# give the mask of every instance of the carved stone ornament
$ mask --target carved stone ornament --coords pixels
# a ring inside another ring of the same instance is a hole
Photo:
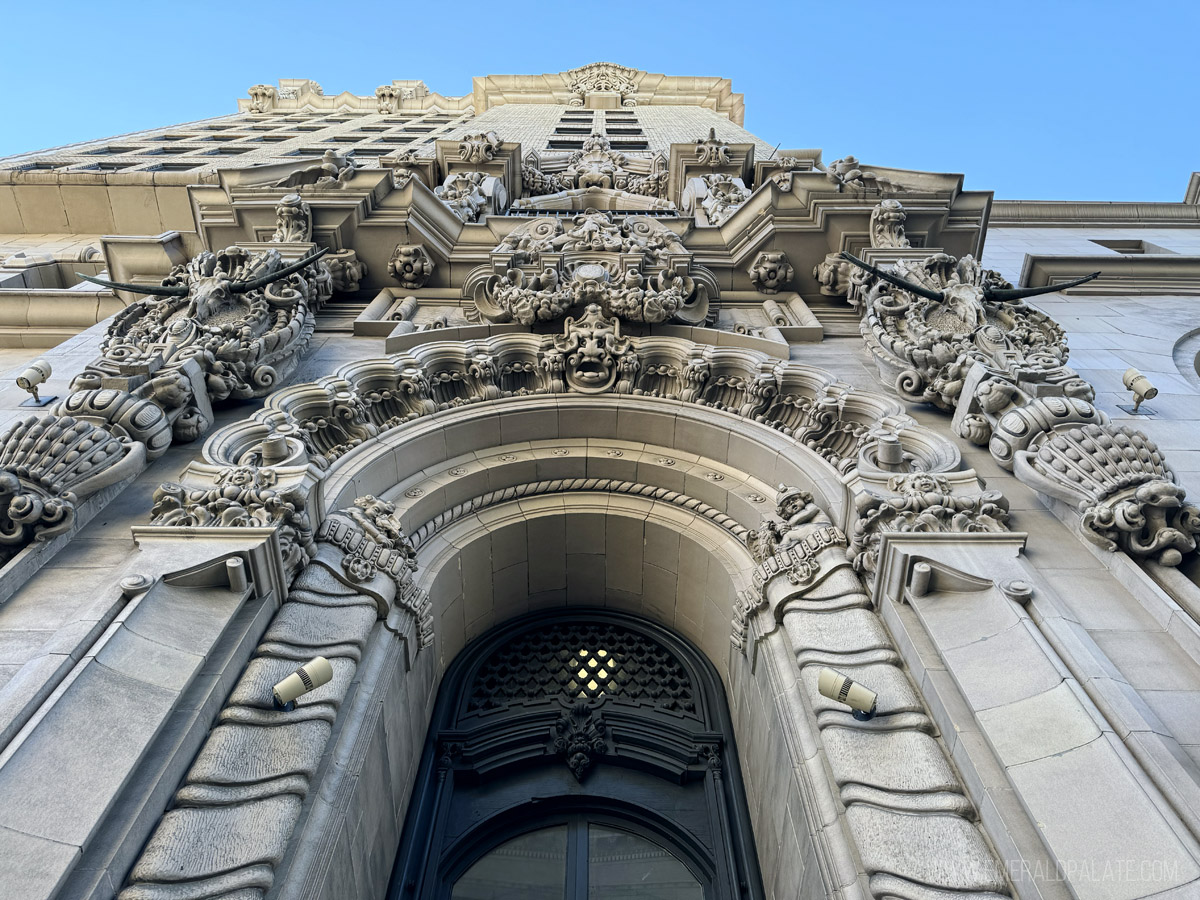
[[[559,715],[555,723],[551,747],[553,753],[563,755],[568,767],[577,781],[581,781],[585,773],[591,766],[595,758],[609,751],[602,716],[594,711],[586,701],[580,700]]]
[[[609,139],[602,134],[594,133],[585,139],[581,149],[568,155],[551,151],[530,152],[522,168],[523,187],[532,196],[513,202],[513,208],[546,208],[555,195],[576,193],[585,197],[591,192],[610,190],[621,194],[663,199],[666,192],[669,174],[667,160],[661,153],[633,158],[612,149]],[[674,209],[672,204],[664,200],[653,208]],[[592,205],[582,201],[575,209]]]
[[[353,156],[349,154],[339,154],[332,149],[324,152],[320,162],[295,169],[287,176],[271,183],[274,187],[288,188],[300,191],[307,189],[319,190],[344,188],[357,171]]]
[[[222,470],[215,478],[214,487],[207,489],[190,489],[176,483],[164,483],[154,492],[151,525],[194,527],[278,527],[281,551],[286,567],[294,570],[314,555],[313,532],[307,513],[304,492],[299,488],[276,490],[277,475],[273,470],[242,466]]]
[[[275,209],[277,220],[276,229],[271,238],[272,242],[280,243],[309,242],[312,238],[312,218],[310,206],[299,194],[293,193],[284,196]]]
[[[868,492],[859,495],[856,502],[857,518],[852,529],[849,554],[857,571],[875,572],[882,534],[889,532],[955,533],[1006,532],[1010,505],[1001,492],[992,490],[970,495],[956,495],[945,476],[926,473],[910,473],[893,476],[887,486],[891,496]]]
[[[844,533],[832,524],[828,516],[815,502],[811,494],[797,487],[780,484],[778,489],[775,513],[764,515],[759,528],[747,533],[745,542],[751,555],[758,564],[752,576],[754,591],[744,593],[736,602],[730,639],[739,649],[746,650],[749,621],[767,605],[766,585],[778,576],[784,576],[791,589],[812,589],[836,568],[849,564],[844,553],[848,543]],[[838,551],[831,555],[831,564],[826,565],[826,550]]]
[[[398,280],[404,289],[415,290],[424,287],[434,271],[435,264],[420,243],[411,245],[397,245],[388,263],[388,273]]]
[[[855,270],[854,265],[845,259],[840,252],[826,254],[826,258],[813,269],[813,276],[820,284],[820,293],[825,296],[846,297],[850,291],[852,274]]]
[[[870,219],[870,239],[872,248],[891,249],[904,249],[910,247],[910,243],[905,234],[904,226],[907,216],[900,201],[888,198],[881,201],[872,211]]]
[[[750,279],[757,291],[764,294],[776,294],[792,280],[795,273],[784,251],[762,251],[755,257],[748,271]]]
[[[497,178],[484,172],[472,171],[457,171],[447,176],[443,184],[435,188],[434,193],[464,223],[476,223],[482,215],[501,213],[507,205],[507,194],[502,182]]]
[[[1045,314],[1017,300],[1000,299],[1013,287],[995,271],[983,269],[970,255],[958,260],[939,252],[916,264],[903,259],[893,266],[893,275],[914,286],[916,290],[895,289],[895,285],[878,279],[865,286],[865,314],[861,330],[884,379],[909,401],[930,403],[950,412],[958,406],[969,369],[977,361],[1000,372],[1018,374],[1020,378],[1059,385],[1065,395],[1091,399],[1093,389],[1065,365],[1068,355],[1063,330]],[[990,407],[999,400],[987,400]]]
[[[390,115],[396,112],[400,95],[399,89],[392,85],[382,85],[376,88],[375,94],[377,101],[377,110],[380,115]]]
[[[826,179],[837,188],[838,193],[848,191],[854,193],[906,192],[906,187],[884,176],[862,169],[859,161],[852,155],[830,162],[826,170]]]
[[[367,264],[358,257],[356,252],[353,248],[330,253],[325,259],[330,276],[330,284],[333,291],[341,293],[353,293],[360,289],[362,280],[367,276]]]
[[[584,106],[588,93],[618,93],[622,107],[634,107],[637,103],[637,89],[636,78],[641,73],[637,70],[607,62],[597,62],[566,72],[565,76],[571,96],[569,106]]]
[[[203,252],[184,265],[176,266],[160,286],[119,285],[92,278],[98,283],[151,296],[133,303],[114,316],[101,347],[102,354],[71,382],[74,394],[64,402],[82,408],[103,384],[122,383],[129,397],[149,400],[165,414],[178,440],[192,440],[212,425],[211,402],[265,396],[294,369],[314,330],[314,308],[331,294],[330,273],[317,259],[328,251],[321,250],[289,265],[273,250],[252,252],[234,246],[216,254]]]
[[[249,88],[248,92],[251,99],[250,111],[254,113],[265,113],[274,107],[278,98],[278,94],[276,88],[270,85],[258,84]]]
[[[686,211],[702,210],[709,226],[720,226],[730,218],[751,197],[751,192],[745,185],[741,178],[721,173],[714,173],[690,179],[685,195],[684,206]]]
[[[379,626],[392,631],[388,621],[394,608],[407,609],[418,621],[419,652],[433,640],[427,598],[413,586],[406,541],[392,517],[391,505],[367,496],[356,501],[355,508],[332,513],[319,531],[314,558],[299,572],[287,597],[262,636],[182,782],[169,811],[160,819],[131,871],[121,900],[152,897],[213,897],[252,893],[272,880],[300,818],[301,798],[316,788],[318,764],[327,747],[333,722],[357,679],[369,642]],[[332,680],[304,695],[289,713],[273,708],[272,686],[318,654],[330,660]],[[231,471],[221,488],[263,493],[262,476]],[[248,834],[261,853],[252,867],[230,869],[229,861],[245,853]],[[369,566],[388,577],[369,578]]]
[[[353,507],[341,510],[326,517],[317,532],[316,540],[336,547],[342,552],[341,567],[346,579],[376,597],[381,617],[389,614],[385,596],[371,583],[382,576],[393,585],[395,607],[405,609],[412,618],[418,633],[418,649],[428,647],[433,641],[433,622],[429,597],[415,586],[413,575],[417,567],[413,545],[401,527],[394,504],[368,495],[355,499]]]
[[[651,218],[589,210],[564,224],[560,218],[537,218],[511,232],[492,252],[494,274],[475,289],[475,304],[481,316],[492,322],[516,321],[525,325],[562,318],[571,307],[596,303],[605,314],[633,322],[660,323],[675,319],[693,325],[704,321],[708,312],[708,288],[694,277],[690,254],[674,232]]]
[[[566,318],[564,334],[554,338],[554,353],[548,365],[561,369],[568,385],[577,392],[591,394],[613,390],[617,393],[631,393],[635,376],[640,364],[637,354],[633,352],[630,339],[620,335],[619,320],[604,317],[599,306],[590,303],[581,319]]]
[[[700,165],[713,167],[733,165],[730,144],[716,136],[715,127],[712,127],[707,136],[696,140],[695,145],[696,158],[695,162]]]
[[[993,455],[1010,453],[1014,472],[1022,481],[1044,493],[1068,503],[1079,511],[1082,535],[1107,550],[1121,549],[1133,556],[1152,559],[1165,566],[1178,566],[1185,554],[1195,551],[1200,533],[1200,509],[1185,502],[1186,493],[1154,442],[1141,432],[1123,425],[1113,425],[1102,413],[1083,401],[1068,402],[1058,398],[1042,398],[1009,412],[997,424]]]
[[[851,262],[840,252],[826,254],[826,258],[813,269],[813,275],[821,284],[820,290],[823,295],[830,296],[847,297],[855,308],[861,305],[858,293],[852,289],[869,281],[869,275]],[[907,216],[899,200],[889,198],[881,201],[872,211],[870,222],[870,247],[877,249],[910,249],[910,243],[904,232],[904,223]]]
[[[0,565],[5,565],[28,544],[47,540],[70,530],[75,522],[77,504],[99,490],[140,471],[146,463],[145,447],[110,429],[68,416],[50,415],[31,417],[15,422],[0,437]]]
[[[1078,512],[1081,535],[1099,545],[1172,567],[1196,549],[1200,525],[1200,510],[1184,502],[1185,493],[1154,443],[1140,431],[1114,424],[1092,404],[1095,389],[1066,365],[1068,353],[1063,330],[1045,314],[1024,305],[1024,298],[1060,290],[1092,280],[1099,272],[1065,284],[1016,290],[996,273],[984,270],[969,256],[957,261],[938,253],[917,266],[900,260],[889,273],[850,258],[875,277],[864,284],[868,309],[860,328],[886,382],[890,380],[904,397],[954,411],[953,429],[962,437],[988,447],[994,459],[1036,490],[1067,502]]]
[[[495,132],[487,132],[468,135],[461,139],[459,146],[459,159],[464,162],[475,164],[491,162],[500,148],[502,142]]]

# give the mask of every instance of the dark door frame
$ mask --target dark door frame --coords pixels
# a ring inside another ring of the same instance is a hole
[[[708,886],[709,900],[762,900],[763,894],[732,726],[720,677],[708,659],[686,640],[656,622],[603,607],[538,611],[510,620],[472,641],[449,666],[438,693],[388,891],[389,900],[444,900],[455,878],[479,857],[504,840],[575,814],[603,817],[628,830],[641,831],[681,855]],[[529,631],[571,625],[611,625],[656,642],[680,663],[690,678],[696,701],[694,713],[678,714],[605,696],[574,707],[560,697],[510,705],[497,715],[472,715],[466,701],[481,668],[497,650]],[[578,736],[585,749],[587,772],[574,781],[567,774],[571,750],[553,740],[556,733]]]

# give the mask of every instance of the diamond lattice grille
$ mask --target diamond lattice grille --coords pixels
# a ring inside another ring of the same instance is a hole
[[[478,671],[468,702],[469,712],[503,707],[513,702],[557,695],[569,700],[598,698],[603,695],[639,702],[647,702],[666,710],[695,714],[694,688],[685,669],[665,647],[643,634],[608,624],[579,623],[555,625],[523,633],[491,655]]]

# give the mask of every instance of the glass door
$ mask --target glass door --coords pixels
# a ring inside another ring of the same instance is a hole
[[[559,824],[523,834],[495,846],[480,857],[453,883],[450,900],[638,900],[704,900],[707,888],[674,852],[642,834],[605,822],[590,821],[580,816]]]

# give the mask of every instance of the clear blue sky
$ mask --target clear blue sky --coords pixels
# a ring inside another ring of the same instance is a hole
[[[581,2],[411,3],[111,3],[17,0],[5,10],[5,45],[0,70],[7,106],[0,128],[0,156],[234,112],[249,85],[291,77],[312,77],[329,92],[373,93],[375,86],[399,78],[422,78],[431,89],[451,96],[470,92],[472,74],[556,72],[601,59],[672,75],[726,75],[746,98],[746,128],[783,148],[821,147],[827,160],[852,153],[868,164],[965,173],[967,188],[994,190],[998,198],[1182,200],[1190,172],[1200,169],[1199,0],[1116,2],[847,2]]]

